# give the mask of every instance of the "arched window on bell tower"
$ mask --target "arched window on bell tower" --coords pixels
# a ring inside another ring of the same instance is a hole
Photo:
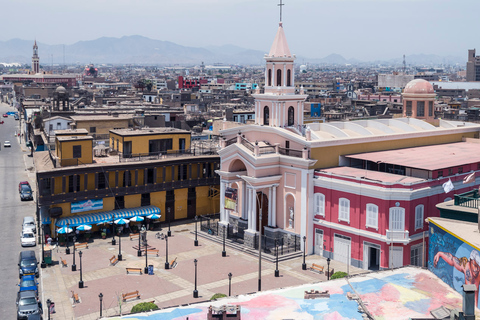
[[[270,69],[268,69],[268,86],[271,86],[272,84],[272,70]]]
[[[282,72],[279,68],[277,71],[276,77],[278,78],[276,80],[277,84],[275,85],[280,86],[282,85],[281,80]]]
[[[291,86],[291,71],[289,68],[287,71],[287,86]]]
[[[263,115],[264,121],[264,125],[269,125],[269,108],[270,107],[266,106],[265,105]]]
[[[293,126],[294,124],[294,109],[291,105],[288,109],[288,126]]]

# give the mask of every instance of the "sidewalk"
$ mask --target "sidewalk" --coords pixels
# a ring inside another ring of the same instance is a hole
[[[111,238],[103,239],[95,238],[83,252],[82,260],[84,288],[77,288],[80,277],[80,263],[77,251],[76,258],[77,271],[71,272],[71,266],[73,259],[73,247],[70,255],[65,255],[65,247],[58,248],[52,253],[55,264],[42,270],[41,279],[45,300],[50,299],[55,302],[56,313],[51,315],[51,319],[72,319],[89,320],[98,319],[100,309],[99,294],[103,293],[102,313],[104,317],[129,313],[132,307],[140,302],[153,301],[161,308],[178,305],[195,303],[208,300],[216,293],[228,293],[228,273],[232,272],[232,295],[244,294],[257,291],[258,281],[258,258],[229,248],[226,257],[221,256],[222,246],[200,237],[198,247],[194,247],[194,223],[172,226],[172,236],[168,240],[168,261],[176,258],[177,266],[173,269],[165,270],[165,241],[155,238],[156,231],[149,231],[147,236],[148,244],[159,250],[159,256],[153,255],[138,257],[134,246],[138,245],[138,240],[130,240],[129,235],[121,236],[121,245],[123,260],[118,262],[115,266],[111,266],[109,260],[113,256],[117,256],[119,249],[119,238],[115,247],[111,243]],[[262,260],[262,269],[261,282],[263,291],[273,289],[327,280],[323,273],[301,270],[303,257],[279,263],[280,277],[274,278],[275,264]],[[326,259],[313,255],[306,257],[307,267],[314,263],[327,266]],[[140,294],[140,299],[133,299],[126,302],[122,301],[121,294],[138,290]],[[345,265],[332,260],[329,266],[337,271],[347,271]],[[194,299],[195,274],[194,259],[198,259],[197,268],[197,288],[200,298]],[[142,269],[142,275],[126,274],[126,267],[136,267]],[[143,270],[146,265],[154,265],[154,275],[144,275]],[[73,303],[72,290],[79,295],[80,303]],[[350,273],[360,273],[365,271],[350,266]],[[67,260],[68,267],[61,267],[60,259]],[[166,232],[166,228],[159,232]]]

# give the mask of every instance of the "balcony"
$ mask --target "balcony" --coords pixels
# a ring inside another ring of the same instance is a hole
[[[480,198],[478,189],[475,189],[458,195],[454,195],[454,205],[456,205],[469,208],[477,209],[480,203],[479,202],[479,198]]]
[[[404,231],[400,230],[388,230],[387,228],[386,233],[386,240],[387,244],[394,243],[401,243],[405,244],[409,242],[409,231],[407,230]]]

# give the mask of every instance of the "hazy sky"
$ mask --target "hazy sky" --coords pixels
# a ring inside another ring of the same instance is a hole
[[[40,42],[50,44],[72,44],[78,41],[95,39],[101,37],[120,37],[126,35],[142,35],[154,39],[171,41],[181,45],[199,47],[214,45],[232,44],[249,49],[268,51],[275,35],[279,19],[278,0],[61,0],[4,0],[2,6],[0,41],[16,38],[31,40],[36,39]],[[457,56],[467,59],[467,50],[475,47],[480,55],[480,20],[478,16],[480,9],[480,0],[284,0],[283,17],[284,27],[292,53],[311,58],[321,58],[333,53],[338,53],[348,59],[354,57],[361,60],[386,59],[419,53]]]

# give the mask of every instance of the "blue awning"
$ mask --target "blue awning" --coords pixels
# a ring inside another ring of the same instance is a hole
[[[78,226],[84,224],[92,225],[104,222],[110,222],[117,219],[122,218],[130,218],[136,216],[145,216],[149,215],[153,213],[160,214],[160,208],[153,206],[146,206],[144,207],[140,207],[107,211],[87,214],[71,216],[58,219],[55,224],[56,226],[60,227],[67,226],[67,223],[71,227]]]
[[[49,216],[45,217],[43,217],[42,220],[42,225],[51,224],[51,220]]]

